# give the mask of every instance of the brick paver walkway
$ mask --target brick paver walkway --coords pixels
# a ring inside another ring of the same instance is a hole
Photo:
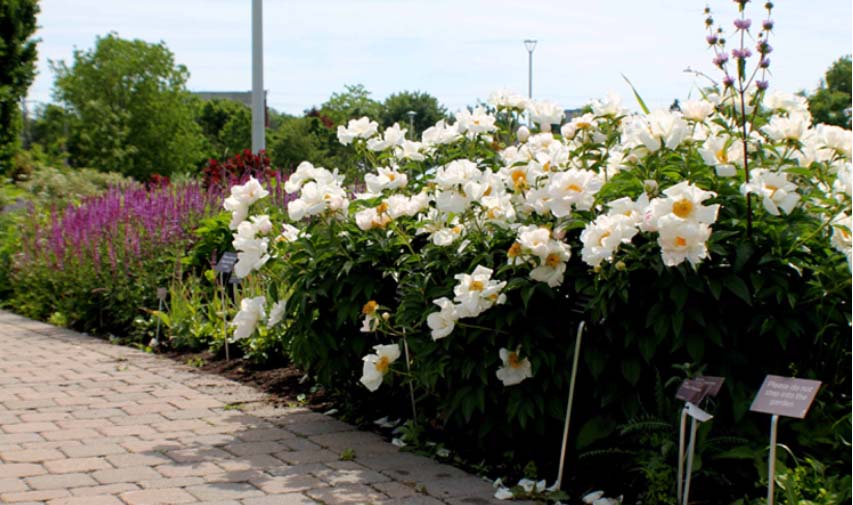
[[[397,449],[375,434],[358,431],[345,423],[302,408],[275,407],[257,390],[219,377],[203,374],[170,360],[0,311],[0,503],[48,503],[52,505],[141,505],[198,503],[224,505],[276,505],[357,503],[431,505],[436,504],[473,505],[493,503],[491,484],[456,469]],[[354,461],[340,461],[343,450],[354,449]],[[232,407],[238,403],[252,408],[237,410]]]

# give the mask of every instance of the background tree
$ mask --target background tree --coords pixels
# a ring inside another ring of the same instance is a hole
[[[69,147],[72,165],[115,171],[145,180],[153,173],[165,175],[191,169],[204,159],[202,131],[194,119],[193,101],[185,86],[189,73],[184,65],[176,65],[172,53],[163,42],[154,44],[139,40],[125,40],[112,33],[102,38],[97,38],[94,49],[86,51],[75,50],[73,63],[70,67],[62,61],[50,64],[56,75],[54,98],[66,105],[79,122],[70,134]]]
[[[209,157],[223,159],[241,152],[244,149],[251,148],[251,110],[246,105],[232,100],[213,99],[200,102],[197,119],[207,143],[205,150]]]
[[[21,116],[20,101],[25,95],[35,76],[35,65],[37,54],[37,41],[31,37],[36,28],[36,16],[39,11],[37,0],[1,0],[0,5],[0,34],[2,38],[0,45],[0,173],[6,173],[9,169],[9,163],[12,156],[20,147]]]
[[[350,119],[367,116],[373,119],[378,119],[381,113],[381,104],[370,98],[370,92],[361,84],[354,85],[346,85],[344,92],[332,94],[328,101],[322,104],[319,112],[332,120],[335,125],[344,124]]]
[[[437,99],[427,93],[418,91],[405,91],[391,95],[384,100],[381,118],[383,125],[387,127],[399,122],[401,127],[408,128],[410,123],[408,112],[413,110],[416,114],[414,118],[414,135],[418,138],[423,131],[433,125],[438,121],[446,118],[447,112]]]
[[[835,125],[851,129],[851,72],[853,68],[851,64],[851,56],[847,55],[837,59],[826,72],[824,77],[815,93],[808,97],[809,107],[815,123],[823,123]]]

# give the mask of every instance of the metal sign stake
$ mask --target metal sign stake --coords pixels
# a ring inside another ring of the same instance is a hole
[[[686,405],[681,411],[678,457],[677,493],[677,503],[681,502],[683,495],[684,463],[685,453],[686,425],[686,419],[688,415],[688,411]]]
[[[222,302],[223,324],[223,331],[225,350],[226,362],[230,362],[230,354],[228,334],[227,327],[228,326],[227,322],[226,293],[226,287],[224,279],[224,273],[220,273],[219,277],[220,281],[220,285],[222,289]]]
[[[409,388],[413,419],[413,423],[417,424],[417,418],[415,398],[413,385],[413,381],[411,379],[411,367],[409,350],[406,337],[404,333],[403,338],[402,337],[405,356],[407,371],[409,374]]]
[[[778,423],[779,415],[772,415],[771,419],[770,442],[768,461],[768,484],[767,505],[773,505],[774,501],[775,474],[776,454]]]
[[[694,457],[695,442],[698,425],[696,418],[691,418],[691,431],[690,440],[688,446],[687,464],[682,505],[688,505],[691,480],[691,476]]]
[[[571,376],[569,387],[569,393],[562,442],[560,459],[557,480],[555,484],[555,490],[559,490],[563,479],[565,461],[573,400],[576,377],[578,367],[580,350],[582,341],[582,336],[585,325],[585,321],[581,321],[578,325],[575,350],[573,360]]]

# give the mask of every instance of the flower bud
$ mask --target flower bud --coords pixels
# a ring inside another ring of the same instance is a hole
[[[529,139],[530,133],[529,129],[525,126],[522,126],[518,128],[517,133],[517,137],[520,142],[525,142]]]
[[[390,318],[390,313],[386,312],[383,312],[381,315],[381,316],[384,321],[388,321]]]
[[[644,190],[649,196],[653,196],[658,193],[659,187],[657,181],[653,180],[644,180],[643,185]]]
[[[619,260],[615,265],[616,270],[621,271],[625,271],[627,267],[625,263],[626,262]]]

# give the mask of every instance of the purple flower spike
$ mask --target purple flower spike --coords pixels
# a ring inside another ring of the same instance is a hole
[[[768,19],[768,20],[763,21],[762,26],[763,29],[767,31],[771,31],[772,30],[774,26],[774,22],[773,21]]]
[[[734,22],[735,27],[739,30],[747,30],[750,28],[751,24],[751,20],[749,19],[736,19]]]
[[[759,67],[765,69],[769,67],[770,65],[770,59],[768,58],[762,58],[759,64]]]
[[[728,55],[724,53],[720,53],[714,58],[713,62],[716,66],[721,67],[728,61]]]
[[[773,49],[772,46],[769,45],[766,40],[762,40],[757,43],[756,48],[758,52],[764,55],[771,53]]]
[[[723,78],[722,84],[723,82],[724,87],[729,87],[733,86],[734,82],[734,80],[731,76],[727,75]]]
[[[715,35],[708,35],[706,38],[707,43],[712,46],[718,43],[719,38]]]
[[[767,81],[757,80],[756,82],[756,86],[758,90],[763,91],[767,89],[769,85]]]

